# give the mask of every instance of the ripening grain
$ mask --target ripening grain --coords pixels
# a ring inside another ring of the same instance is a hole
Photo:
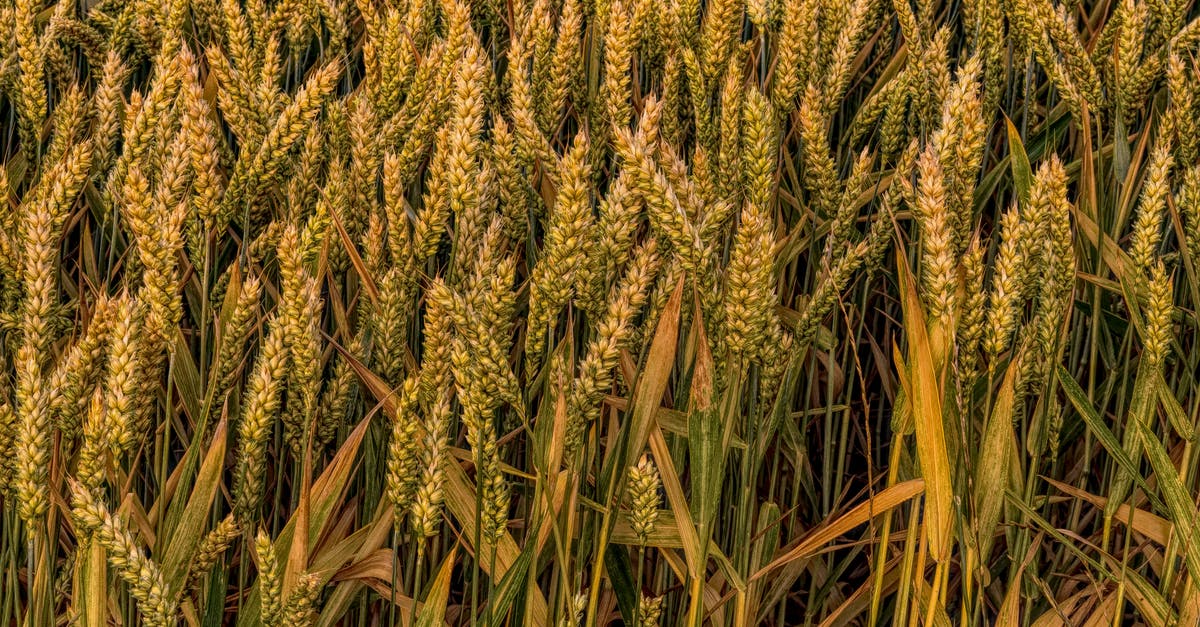
[[[0,4],[0,607],[0,626],[605,625],[1200,625],[1200,448],[1194,446],[1200,414],[1200,123],[1200,11],[1188,1],[935,0],[13,0]]]

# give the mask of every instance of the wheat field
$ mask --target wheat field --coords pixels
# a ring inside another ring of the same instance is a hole
[[[0,621],[0,626],[489,626],[918,625],[1079,626],[1200,624],[1200,352],[1200,64],[1200,9],[1184,0],[5,0],[0,1]]]

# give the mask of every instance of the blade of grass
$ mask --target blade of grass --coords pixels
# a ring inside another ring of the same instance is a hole
[[[930,552],[935,561],[941,562],[949,557],[953,535],[952,499],[953,490],[945,434],[942,393],[935,367],[922,304],[918,296],[915,282],[907,268],[907,263],[902,252],[897,250],[898,277],[904,293],[902,298],[909,355],[910,379],[912,390],[910,401],[914,420],[916,445],[922,477],[925,481],[925,525]]]

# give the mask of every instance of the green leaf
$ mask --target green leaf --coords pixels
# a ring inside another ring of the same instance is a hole
[[[1113,147],[1115,177],[1117,181],[1124,181],[1130,168],[1131,160],[1131,151],[1128,140],[1128,132],[1125,126],[1123,115],[1114,115],[1115,131],[1113,134]]]
[[[1174,465],[1161,441],[1143,424],[1131,421],[1134,428],[1140,436],[1144,450],[1157,479],[1157,483],[1165,501],[1177,535],[1183,546],[1185,560],[1192,577],[1188,578],[1199,592],[1200,590],[1200,528],[1197,524],[1198,512]]]
[[[699,303],[695,302],[694,309],[695,333],[693,337],[696,346],[688,416],[688,451],[692,476],[690,505],[702,546],[706,546],[711,537],[712,525],[721,497],[721,483],[724,476],[725,456],[729,439],[737,427],[736,403],[731,400],[742,380],[732,372],[720,408],[714,404],[713,361],[704,329]],[[701,564],[705,560],[702,551]]]
[[[1010,119],[1005,114],[1005,118],[1010,154],[1011,158],[1010,163],[1014,181],[1015,190],[1022,207],[1028,203],[1032,186],[1033,174],[1029,158],[1019,132]]]
[[[1158,397],[1167,416],[1169,422],[1182,439],[1193,441],[1195,437],[1195,430],[1185,411],[1164,379],[1161,371],[1156,373]]]
[[[696,410],[689,413],[688,440],[688,448],[691,473],[691,485],[690,500],[691,510],[697,526],[702,532],[702,541],[708,536],[703,531],[711,526],[712,519],[716,513],[721,494],[721,480],[724,474],[724,461],[721,452],[722,431],[715,405],[704,409]]]
[[[615,594],[622,617],[626,618],[626,624],[630,624],[640,599],[640,593],[637,589],[629,556],[625,546],[610,544],[604,555],[604,561],[607,576]]]
[[[524,546],[511,566],[500,579],[494,594],[495,598],[489,605],[487,612],[491,617],[491,624],[495,627],[500,627],[509,623],[507,616],[508,612],[520,595],[526,592],[529,567],[535,553],[535,543],[529,542]]]
[[[1035,524],[1080,560],[1087,564],[1102,576],[1114,582],[1122,582],[1135,588],[1138,593],[1148,604],[1138,608],[1148,612],[1148,617],[1159,617],[1150,624],[1172,624],[1174,613],[1164,599],[1142,578],[1131,569],[1124,569],[1119,576],[1076,545],[1076,541],[1051,524],[1010,490],[1005,492],[1009,502],[1023,513],[1026,518]],[[1104,553],[1105,560],[1114,562],[1114,566],[1120,567],[1120,563]]]
[[[203,410],[201,403],[204,398],[198,369],[192,358],[189,346],[180,329],[176,329],[175,338],[175,350],[172,356],[172,362],[170,370],[171,377],[178,392],[178,397],[183,403],[184,410],[190,419],[194,421],[201,421]]]
[[[1133,392],[1125,419],[1125,428],[1122,440],[1122,447],[1128,458],[1135,461],[1141,456],[1141,441],[1135,429],[1131,428],[1132,423],[1144,426],[1149,425],[1154,408],[1153,400],[1157,395],[1153,387],[1153,375],[1147,362],[1143,359],[1138,366],[1133,385]],[[1108,499],[1104,513],[1106,523],[1110,523],[1118,508],[1128,497],[1133,481],[1133,475],[1141,474],[1135,469],[1118,468],[1109,486]]]
[[[205,532],[212,504],[221,485],[226,449],[226,423],[223,419],[216,427],[208,450],[201,465],[189,498],[177,524],[166,539],[167,544],[163,560],[163,574],[165,582],[175,590],[182,589],[190,561]],[[197,445],[201,441],[198,437],[194,440]]]
[[[1165,509],[1162,503],[1155,495],[1155,491],[1147,484],[1138,471],[1136,466],[1126,453],[1114,434],[1110,431],[1092,405],[1086,394],[1066,369],[1059,364],[1058,369],[1058,378],[1067,396],[1088,427],[1119,466],[1128,471],[1137,485],[1143,490],[1156,508]]]
[[[642,372],[638,378],[629,418],[631,439],[624,461],[614,478],[620,483],[624,475],[624,468],[634,464],[644,448],[648,439],[653,417],[666,389],[673,366],[679,332],[679,317],[684,283],[681,277],[660,318]]]
[[[986,425],[976,468],[976,507],[977,515],[974,520],[976,537],[980,547],[980,555],[989,556],[1002,509],[1004,491],[1009,480],[1010,464],[1017,454],[1016,439],[1013,427],[1013,413],[1015,397],[1015,383],[1020,371],[1019,359],[1010,362]]]

